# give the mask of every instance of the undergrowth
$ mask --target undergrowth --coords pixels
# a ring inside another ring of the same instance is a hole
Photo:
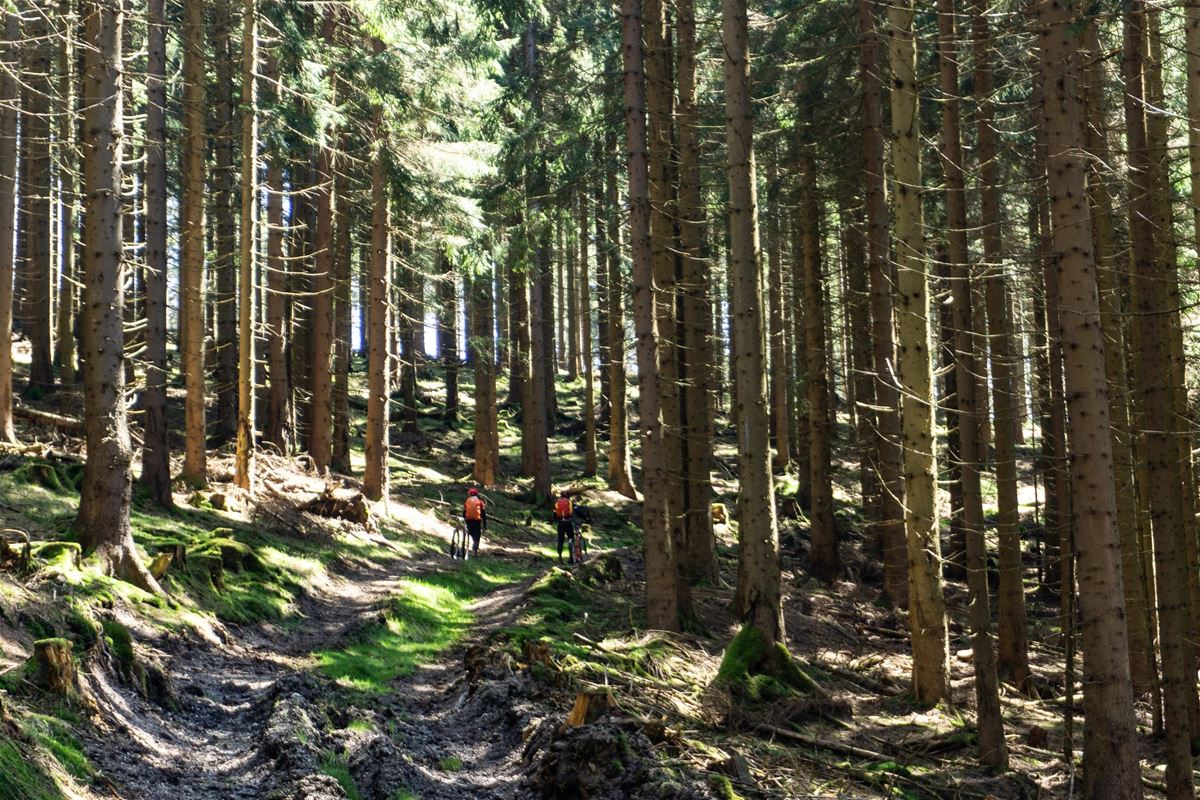
[[[531,574],[531,566],[487,559],[461,562],[457,569],[398,582],[398,592],[385,611],[383,620],[367,628],[348,644],[316,653],[321,672],[346,687],[365,693],[385,693],[396,678],[408,675],[462,638],[475,622],[469,606],[478,598],[504,585],[525,579]]]

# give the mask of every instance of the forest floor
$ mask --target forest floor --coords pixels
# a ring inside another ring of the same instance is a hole
[[[263,456],[264,488],[253,505],[230,487],[231,458],[217,451],[207,492],[176,495],[176,511],[158,512],[139,496],[133,515],[135,536],[145,551],[186,553],[166,571],[166,601],[98,575],[63,541],[78,498],[78,442],[63,432],[22,422],[21,441],[40,444],[0,453],[0,525],[13,543],[26,531],[32,541],[29,564],[6,563],[0,579],[0,800],[270,798],[293,800],[386,800],[458,798],[788,798],[819,797],[1068,798],[1074,795],[1083,720],[1076,693],[1072,759],[1066,761],[1062,637],[1055,611],[1029,591],[1031,654],[1040,700],[1002,689],[1011,768],[996,775],[974,765],[972,673],[962,584],[948,582],[954,703],[917,707],[905,691],[910,667],[906,615],[878,604],[880,574],[860,532],[850,464],[839,464],[837,493],[846,579],[827,587],[806,575],[806,523],[801,514],[781,517],[788,643],[826,693],[741,708],[712,683],[724,648],[737,628],[728,608],[736,569],[736,522],[718,527],[724,582],[694,591],[697,625],[685,635],[644,630],[637,504],[580,475],[578,387],[562,387],[558,434],[551,445],[556,480],[578,492],[595,517],[592,559],[582,567],[559,568],[545,511],[530,505],[524,482],[510,480],[488,494],[495,519],[478,560],[450,559],[448,520],[466,488],[470,468],[469,425],[453,430],[440,420],[436,376],[430,376],[420,433],[396,436],[391,500],[366,526],[299,510],[326,487],[301,459]],[[72,640],[80,672],[79,697],[53,698],[35,687],[28,663],[34,641],[51,635]],[[596,722],[566,728],[563,721],[582,692],[609,695],[614,706]],[[1159,744],[1144,736],[1145,782],[1152,797],[1162,776]],[[502,415],[505,472],[517,473],[517,423]],[[735,485],[719,463],[716,490],[732,510]],[[336,491],[352,495],[355,481],[340,478]],[[720,461],[735,457],[722,439]]]

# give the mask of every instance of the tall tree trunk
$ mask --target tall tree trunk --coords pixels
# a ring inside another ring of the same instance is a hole
[[[0,68],[0,219],[13,220],[17,199],[17,133],[19,88],[17,76],[20,70],[18,45],[21,39],[21,19],[19,14],[7,7],[0,12],[3,22],[3,39],[0,43],[0,59],[4,63]],[[14,302],[14,267],[16,232],[14,224],[0,225],[0,342],[9,343],[12,339]],[[12,443],[16,441],[12,412],[13,398],[13,370],[11,346],[0,346],[0,441]]]
[[[893,76],[891,96],[893,144],[892,155],[896,191],[895,226],[900,353],[898,374],[904,392],[901,404],[905,486],[905,526],[908,556],[909,602],[913,655],[913,693],[919,702],[934,703],[946,697],[949,692],[947,630],[941,575],[939,530],[936,497],[936,475],[929,320],[929,288],[921,203],[922,181],[920,158],[918,96],[912,0],[901,0],[888,7],[888,44]]]
[[[289,249],[288,291],[293,299],[289,304],[291,308],[289,362],[293,439],[297,450],[306,450],[310,435],[312,372],[312,280],[313,250],[312,246],[315,223],[314,203],[310,192],[314,182],[314,173],[311,149],[305,148],[292,162],[289,185],[294,193],[291,198],[290,228],[292,232]]]
[[[59,164],[57,178],[60,188],[59,251],[58,297],[55,328],[55,360],[59,366],[60,383],[65,387],[76,384],[76,340],[74,330],[77,311],[76,227],[77,175],[75,167],[77,156],[77,122],[75,107],[77,97],[75,36],[71,35],[77,28],[74,0],[59,0],[60,25],[63,29],[59,49],[59,91],[63,108],[57,131],[59,155]],[[152,79],[152,64],[147,63],[147,95]],[[151,110],[147,109],[147,138],[149,134]],[[147,352],[147,364],[153,364],[152,354]],[[165,203],[165,180],[161,202]],[[155,23],[148,19],[148,29]],[[165,321],[163,334],[165,347]],[[148,327],[154,322],[148,319]],[[165,273],[162,277],[165,286]]]
[[[1156,568],[1164,714],[1166,733],[1168,798],[1193,797],[1190,713],[1195,693],[1195,670],[1189,636],[1191,625],[1186,536],[1178,448],[1171,433],[1174,429],[1172,388],[1166,378],[1171,374],[1169,302],[1164,272],[1167,265],[1156,263],[1151,188],[1152,167],[1146,132],[1144,72],[1146,29],[1146,5],[1136,0],[1125,16],[1124,68],[1125,121],[1131,190],[1130,234],[1133,257],[1134,324],[1139,342],[1135,381],[1144,431],[1146,472]],[[1118,642],[1107,641],[1101,646],[1126,652],[1124,637]],[[1123,599],[1119,593],[1109,601]]]
[[[605,366],[610,375],[611,398],[610,407],[610,433],[608,467],[608,481],[611,488],[630,499],[637,499],[637,492],[631,475],[628,436],[627,392],[625,334],[625,283],[622,273],[620,230],[618,219],[620,200],[618,193],[615,159],[610,159],[605,175],[605,187],[604,218],[605,222],[608,295],[606,301],[608,309],[610,360]],[[609,152],[617,150],[615,136],[609,146]]]
[[[793,392],[789,393],[790,411],[794,424],[795,435],[792,439],[793,457],[797,482],[795,500],[804,509],[810,508],[812,500],[812,457],[809,397],[809,368],[807,364],[808,343],[807,316],[808,310],[803,303],[795,302],[792,306],[792,376]],[[804,225],[800,214],[793,214],[790,229],[790,259],[792,267],[790,278],[793,294],[802,297],[805,285],[804,238]],[[802,202],[797,195],[795,202],[799,206]],[[731,328],[731,345],[735,343]]]
[[[1197,578],[1198,566],[1195,480],[1192,459],[1192,413],[1187,395],[1183,327],[1180,315],[1183,299],[1179,284],[1178,253],[1172,204],[1174,190],[1171,175],[1170,134],[1167,114],[1160,110],[1146,116],[1147,145],[1151,163],[1151,198],[1154,230],[1156,234],[1156,260],[1166,285],[1167,330],[1171,371],[1168,378],[1172,397],[1171,419],[1174,426],[1174,438],[1178,451],[1178,474],[1181,485],[1181,517],[1184,528],[1184,545],[1188,570],[1185,581],[1189,591],[1192,660],[1197,664],[1195,634],[1200,631],[1197,615],[1200,611],[1200,582]],[[1164,56],[1161,29],[1161,8],[1147,6],[1148,42],[1145,78],[1145,101],[1152,109],[1165,109],[1168,105],[1163,86]],[[1189,706],[1189,723],[1192,730],[1200,734],[1200,708],[1193,680]]]
[[[201,0],[186,0],[183,31],[184,131],[181,171],[183,186],[181,210],[181,292],[183,311],[181,318],[183,350],[182,366],[186,387],[185,415],[186,423],[185,455],[181,477],[191,486],[203,486],[206,482],[204,311],[205,298],[205,147],[207,136],[205,121],[206,85],[204,6]]]
[[[520,267],[515,236],[523,235],[518,231],[510,231],[505,258],[505,270],[507,281],[509,316],[508,336],[509,340],[508,364],[509,380],[507,405],[519,405],[523,402],[525,383],[528,379],[529,363],[528,357],[529,345],[528,292],[526,271]]]
[[[595,238],[596,263],[595,278],[596,285],[597,349],[596,355],[599,367],[599,426],[611,425],[611,386],[608,273],[607,266],[607,250],[609,246],[605,233],[605,196],[603,178],[598,178],[593,189],[594,207],[593,231]],[[598,143],[595,162],[598,166],[604,163],[604,151]]]
[[[467,279],[472,307],[470,339],[475,352],[474,367],[475,377],[474,384],[475,400],[474,423],[474,463],[472,479],[485,488],[496,484],[500,474],[498,420],[495,363],[496,365],[493,308],[493,275],[490,268],[470,275]]]
[[[237,302],[238,280],[238,202],[236,198],[235,149],[237,106],[234,97],[236,67],[234,59],[234,0],[219,0],[214,3],[213,22],[210,38],[214,43],[215,101],[212,108],[212,146],[214,163],[210,180],[214,203],[213,210],[215,293],[211,298],[215,307],[216,327],[215,351],[216,365],[214,377],[216,396],[211,440],[214,445],[223,445],[235,437],[237,429],[238,369],[238,311]]]
[[[580,366],[580,310],[578,273],[584,265],[577,261],[576,251],[568,235],[567,242],[570,257],[567,261],[566,286],[567,345],[564,349],[567,355],[567,380],[573,382],[578,378]],[[586,260],[586,225],[580,224],[578,246]],[[566,226],[570,229],[570,214]],[[576,202],[572,200],[571,207],[575,206]],[[583,193],[579,193],[581,202]]]
[[[738,500],[739,571],[735,606],[738,617],[771,647],[764,647],[764,657],[775,651],[774,645],[786,642],[781,597],[778,536],[770,461],[764,353],[764,332],[753,140],[753,122],[747,8],[745,0],[722,0],[722,18],[730,228],[730,277],[733,293],[735,349],[733,355],[740,481]]]
[[[1046,92],[1044,108],[1051,210],[1053,217],[1053,253],[1063,296],[1061,322],[1072,451],[1073,505],[1076,520],[1084,664],[1083,687],[1086,718],[1083,797],[1141,798],[1142,794],[1129,675],[1124,608],[1121,581],[1107,393],[1103,368],[1104,344],[1101,331],[1095,266],[1092,255],[1090,209],[1087,204],[1077,77],[1079,30],[1076,3],[1041,0],[1038,5],[1041,82]]]
[[[830,388],[827,380],[825,298],[821,218],[821,207],[814,144],[801,147],[800,158],[802,188],[799,221],[802,233],[802,253],[793,253],[793,258],[802,258],[805,332],[805,362],[807,369],[807,389],[809,432],[810,505],[809,510],[811,544],[810,569],[817,578],[828,583],[834,582],[844,569],[840,558],[834,517],[831,475]],[[801,100],[807,107],[802,113],[809,141],[816,142],[816,132],[812,126],[811,105],[817,98],[809,96]],[[786,403],[786,397],[777,397],[775,401]]]
[[[534,272],[530,287],[529,324],[529,346],[530,370],[522,401],[522,460],[524,473],[532,477],[534,495],[540,501],[549,502],[552,491],[548,447],[548,440],[551,432],[552,406],[550,400],[554,393],[553,311],[551,297],[550,223],[544,216],[543,206],[546,178],[542,161],[532,154],[538,149],[539,130],[531,135],[529,143],[531,159],[527,171],[525,233],[532,257],[530,262]],[[541,118],[540,74],[537,59],[537,24],[530,21],[525,36],[525,65],[529,79],[529,102],[535,118]]]
[[[289,373],[287,365],[288,328],[286,310],[289,299],[287,292],[287,274],[290,268],[284,257],[283,196],[284,186],[280,154],[271,153],[266,179],[267,205],[267,293],[266,298],[269,393],[267,421],[263,434],[263,441],[274,445],[281,453],[287,452],[288,422]],[[275,75],[273,68],[267,79]]]
[[[455,270],[443,248],[437,256],[438,268],[437,297],[438,357],[444,371],[445,387],[445,407],[444,418],[447,424],[452,428],[457,426],[459,416],[458,385],[459,348],[458,341],[458,312]]]
[[[588,193],[581,190],[578,194],[578,240],[579,246],[577,280],[580,293],[578,307],[570,312],[573,320],[579,314],[578,328],[582,333],[582,362],[585,386],[583,410],[585,421],[584,460],[584,473],[585,477],[594,477],[597,473],[596,432],[596,415],[594,389],[594,367],[595,361],[593,348],[590,276],[588,239],[590,211]],[[576,353],[571,360],[572,365],[576,363],[580,354]],[[571,343],[575,344],[575,333]],[[571,296],[575,296],[573,286]]]
[[[657,317],[655,303],[654,264],[651,243],[651,209],[648,160],[646,82],[642,42],[642,0],[621,0],[624,73],[625,118],[627,139],[631,250],[633,261],[634,313],[636,331],[644,493],[642,521],[646,580],[646,610],[648,626],[662,630],[677,630],[680,624],[676,583],[676,572],[666,494],[666,459],[660,402],[660,388]]]
[[[316,174],[316,195],[317,203],[314,245],[314,262],[312,336],[312,399],[308,451],[318,472],[329,468],[332,452],[332,383],[331,364],[334,334],[334,224],[336,214],[334,184],[335,167],[333,147],[328,137],[333,133],[328,131],[326,141],[319,147]],[[332,47],[336,23],[334,11],[326,9],[322,32],[325,44]]]
[[[22,119],[22,140],[27,152],[23,180],[28,208],[26,234],[26,305],[28,317],[25,329],[31,344],[29,389],[47,390],[53,385],[51,326],[51,153],[50,116],[45,109],[53,95],[51,75],[51,33],[48,22],[53,13],[42,3],[36,3],[26,18],[24,83],[27,90],[27,103]]]
[[[86,0],[83,13],[87,57],[83,84],[84,132],[83,142],[85,211],[83,357],[85,439],[87,447],[79,510],[74,525],[84,550],[98,555],[106,573],[114,575],[153,593],[162,593],[157,583],[139,559],[130,525],[131,484],[130,469],[132,454],[124,400],[124,350],[111,344],[122,341],[122,267],[120,141],[122,133],[122,94],[119,87],[123,14],[120,0]]]
[[[979,422],[982,415],[978,396],[984,393],[974,347],[976,334],[972,304],[972,283],[969,264],[961,134],[958,64],[959,58],[955,20],[956,0],[937,0],[939,62],[942,94],[942,159],[946,186],[947,236],[947,262],[951,274],[955,331],[957,409],[959,421],[963,523],[966,534],[966,566],[970,598],[969,619],[971,631],[980,762],[985,766],[1003,768],[1008,764],[1001,714],[995,653],[992,636],[980,471],[984,451]]]
[[[389,390],[388,381],[389,362],[388,343],[390,286],[389,281],[389,241],[390,219],[385,158],[387,143],[383,122],[383,110],[377,106],[373,112],[374,141],[371,188],[372,215],[370,260],[366,272],[368,289],[367,346],[368,409],[364,448],[365,459],[363,489],[366,498],[377,501],[388,497]],[[373,40],[373,51],[377,55],[385,50],[382,41]]]
[[[777,171],[775,153],[767,154],[767,178],[766,183],[768,204],[766,210],[767,291],[769,315],[768,348],[771,365],[768,384],[771,401],[771,424],[774,446],[773,466],[776,472],[786,471],[790,465],[791,442],[790,444],[788,394],[791,383],[784,329],[783,294],[785,281],[781,253],[783,245],[780,229],[782,213],[780,203],[782,191]],[[801,254],[793,252],[793,259],[799,259]],[[806,304],[806,311],[811,312],[813,307]],[[836,561],[836,546],[834,556]]]
[[[153,501],[168,509],[173,505],[171,488],[169,443],[167,421],[167,272],[168,266],[166,128],[166,22],[163,0],[149,0],[147,21],[148,55],[146,83],[146,125],[145,142],[146,164],[146,387],[144,399],[142,467],[140,482],[148,488]],[[72,356],[61,362],[65,376],[66,366]]]
[[[875,381],[875,425],[877,436],[875,457],[880,483],[880,494],[876,524],[883,551],[885,597],[894,605],[903,606],[908,603],[908,572],[903,515],[904,486],[901,466],[899,401],[895,378],[895,357],[893,307],[891,288],[887,197],[885,189],[883,120],[881,92],[883,63],[880,52],[877,24],[876,0],[858,0],[859,31],[862,44],[860,52],[860,72],[863,85],[864,136],[863,177],[865,190],[871,319]]]
[[[258,26],[256,0],[244,0],[242,56],[242,148],[240,258],[238,309],[239,318],[238,357],[238,390],[235,483],[244,490],[253,493],[255,474],[255,373],[256,363],[255,344],[256,334],[255,281],[257,272],[259,191],[258,186],[258,125],[257,118]]]
[[[675,227],[674,142],[671,41],[664,0],[644,0],[644,50],[650,214],[650,244],[654,271],[652,288],[656,318],[656,350],[658,361],[657,399],[661,414],[664,460],[663,473],[666,506],[677,569],[682,565],[680,560],[687,547],[685,476],[685,441],[683,437],[679,360],[679,333],[677,303],[677,244]],[[680,611],[685,617],[691,614],[691,597],[680,596]],[[681,593],[687,595],[689,583],[681,580],[677,582]]]
[[[351,474],[350,437],[349,377],[352,324],[351,294],[352,254],[353,249],[349,197],[348,176],[340,175],[335,178],[335,205],[334,302],[332,407],[333,415],[331,468],[343,474]],[[348,137],[343,134],[341,150],[348,150]]]
[[[1131,677],[1136,695],[1157,693],[1157,670],[1151,619],[1153,600],[1148,591],[1149,580],[1140,545],[1138,503],[1134,475],[1125,328],[1124,288],[1121,284],[1124,265],[1118,257],[1118,245],[1114,225],[1113,199],[1109,189],[1107,173],[1111,155],[1108,147],[1101,52],[1096,22],[1091,20],[1084,33],[1087,52],[1085,79],[1086,117],[1085,136],[1090,154],[1088,187],[1093,211],[1093,233],[1104,342],[1105,372],[1108,386],[1117,510],[1117,524],[1121,545],[1122,571],[1128,633]],[[1156,714],[1161,712],[1155,700]]]
[[[705,220],[700,180],[699,116],[696,97],[696,20],[693,0],[680,0],[676,4],[678,42],[676,68],[678,99],[676,116],[679,162],[678,216],[682,265],[682,318],[683,404],[687,412],[685,424],[687,491],[687,549],[681,555],[687,579],[717,584],[719,573],[711,511],[712,490],[711,473],[713,430],[713,413],[710,393],[713,387],[713,354],[711,313],[709,295],[709,262],[704,251]]]
[[[401,290],[401,345],[404,355],[401,377],[402,412],[403,416],[402,431],[406,433],[418,433],[419,401],[418,372],[421,364],[424,345],[424,311],[425,277],[413,259],[412,244],[408,239],[402,239],[399,252],[399,269],[405,280]]]
[[[1030,687],[1023,570],[1020,533],[1016,446],[1018,422],[1016,407],[1020,400],[1015,391],[1011,321],[1011,309],[1003,263],[1002,216],[999,162],[993,103],[995,84],[991,62],[994,43],[989,29],[987,0],[975,6],[972,29],[974,69],[974,93],[977,99],[976,125],[980,176],[983,258],[989,273],[985,278],[987,330],[991,362],[999,552],[998,633],[999,646],[997,667],[1000,677],[1027,692]]]

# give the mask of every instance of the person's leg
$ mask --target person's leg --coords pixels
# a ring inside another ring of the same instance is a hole
[[[482,523],[478,521],[470,521],[468,524],[468,531],[472,539],[473,555],[477,556],[479,547],[482,530]]]
[[[562,524],[560,522],[557,526],[558,554],[558,558],[560,563],[562,562],[564,542],[565,544],[565,538]]]

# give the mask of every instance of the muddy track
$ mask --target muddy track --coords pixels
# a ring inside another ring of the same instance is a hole
[[[172,637],[149,643],[149,650],[172,678],[179,707],[172,711],[150,702],[103,670],[93,670],[89,679],[110,730],[88,735],[88,754],[119,796],[133,800],[236,800],[273,797],[319,799],[342,797],[330,780],[314,787],[310,778],[319,777],[318,752],[333,746],[353,750],[353,734],[322,723],[312,726],[321,742],[310,742],[290,713],[313,721],[326,715],[313,713],[320,703],[333,699],[334,688],[311,672],[308,655],[344,640],[376,617],[400,578],[444,571],[451,563],[441,555],[346,569],[325,593],[299,599],[300,625],[230,627],[217,631],[222,641]],[[397,681],[393,694],[379,699],[376,718],[387,723],[390,735],[364,744],[388,751],[376,755],[377,760],[392,760],[403,750],[406,775],[390,781],[420,784],[420,798],[515,797],[521,742],[519,735],[491,736],[465,705],[467,689],[462,680],[463,653],[471,641],[506,623],[522,598],[523,584],[500,587],[474,604],[478,624],[469,638],[411,676]],[[393,791],[360,786],[364,800],[387,800]],[[280,739],[279,727],[297,740]]]

